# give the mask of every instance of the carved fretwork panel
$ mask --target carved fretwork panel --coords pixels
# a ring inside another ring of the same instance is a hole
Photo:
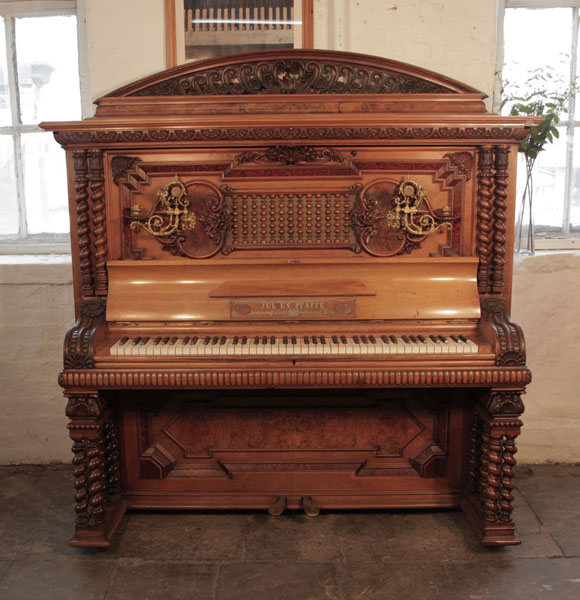
[[[462,227],[469,227],[471,209],[465,198],[465,186],[471,181],[474,161],[472,152],[448,152],[435,158],[426,150],[424,160],[380,157],[384,151],[362,149],[352,150],[297,145],[266,147],[233,155],[218,151],[201,155],[195,162],[166,164],[119,155],[112,158],[111,165],[120,196],[119,217],[123,223],[123,245],[118,251],[126,258],[166,258],[168,254],[196,259],[239,252],[333,250],[344,254],[361,253],[373,256],[471,254],[472,248],[462,246]]]
[[[140,438],[139,460],[141,479],[181,478],[185,476],[236,479],[236,473],[250,469],[254,471],[348,471],[359,477],[372,477],[398,475],[430,477],[444,477],[447,472],[449,426],[450,413],[447,404],[431,400],[426,393],[400,394],[365,392],[358,394],[359,407],[347,396],[334,407],[321,406],[317,395],[302,394],[297,402],[302,405],[298,409],[292,408],[265,406],[259,394],[243,400],[251,406],[240,407],[240,398],[227,393],[205,393],[195,394],[195,400],[180,392],[141,402],[137,415]],[[289,403],[293,392],[279,393]]]

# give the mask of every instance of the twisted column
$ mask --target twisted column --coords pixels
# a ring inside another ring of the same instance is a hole
[[[494,196],[493,244],[493,259],[492,292],[502,292],[505,286],[504,274],[505,268],[505,259],[507,208],[507,199],[509,152],[509,148],[504,146],[495,146],[494,151],[495,155]]]
[[[77,223],[77,231],[79,251],[80,281],[81,290],[88,295],[92,295],[93,291],[93,272],[91,250],[90,227],[88,180],[87,171],[88,173],[87,154],[87,150],[73,150],[72,154],[73,158],[74,172],[75,196]]]
[[[89,150],[87,154],[88,156],[89,169],[90,191],[92,203],[93,222],[94,254],[95,293],[106,293],[108,286],[106,268],[106,257],[107,251],[105,202],[104,183],[103,160],[103,155],[101,150]]]

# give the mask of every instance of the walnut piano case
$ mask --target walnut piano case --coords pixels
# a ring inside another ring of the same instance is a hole
[[[76,512],[75,546],[109,546],[126,509],[269,509],[272,514],[302,507],[309,515],[328,508],[461,507],[483,545],[518,544],[512,519],[515,439],[520,430],[521,396],[530,380],[522,331],[510,318],[516,147],[534,121],[486,113],[482,93],[440,75],[390,60],[338,52],[293,50],[239,55],[178,67],[132,84],[99,100],[96,117],[79,122],[43,124],[67,150],[77,321],[65,337],[64,367],[59,380],[65,392],[73,442]]]

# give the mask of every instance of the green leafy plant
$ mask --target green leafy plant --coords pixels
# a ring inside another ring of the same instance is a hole
[[[534,252],[533,223],[533,171],[536,160],[545,147],[559,137],[558,125],[563,114],[568,113],[571,99],[578,90],[578,80],[570,85],[554,73],[553,68],[545,67],[528,72],[528,76],[518,85],[504,82],[501,89],[502,99],[502,113],[507,108],[510,115],[516,116],[539,117],[543,120],[537,125],[531,127],[527,136],[519,145],[519,151],[524,154],[526,166],[526,181],[516,227],[516,250],[520,252],[521,237],[524,213],[527,205],[529,212],[529,221],[527,246],[530,252]]]

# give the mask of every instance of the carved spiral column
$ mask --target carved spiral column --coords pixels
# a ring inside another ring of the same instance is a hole
[[[107,251],[105,202],[104,183],[103,160],[103,155],[101,150],[89,150],[88,154],[90,187],[92,204],[93,220],[94,254],[95,293],[106,293],[107,289],[106,257]]]
[[[100,524],[104,522],[104,506],[107,499],[106,464],[102,437],[87,441],[86,463],[87,467],[88,499],[89,506],[88,510],[90,524]]]
[[[105,424],[109,420],[110,410],[104,398],[97,392],[67,393],[68,399],[66,414],[71,419],[68,427],[70,435],[73,440],[73,469],[76,506],[75,509],[77,526],[84,527],[100,526],[105,520],[105,506],[109,498],[108,469],[108,458],[105,451]],[[109,441],[111,461],[113,463],[117,446]]]
[[[80,280],[81,290],[88,295],[92,295],[93,291],[93,271],[91,251],[90,226],[88,182],[88,177],[87,150],[73,150],[72,154],[73,158],[74,170],[75,196],[77,220],[77,229],[79,252]]]
[[[120,462],[119,445],[115,421],[111,418],[104,424],[104,438],[108,489],[108,493],[113,496],[121,492],[120,471]]]
[[[83,524],[88,521],[88,488],[86,472],[86,440],[75,440],[72,447],[72,451],[74,455],[72,460],[74,481],[73,486],[75,490],[75,503],[76,523]]]
[[[473,414],[470,425],[469,450],[469,455],[467,473],[467,490],[472,493],[477,491],[480,482],[481,462],[481,451],[482,449],[480,444],[482,427],[482,421],[478,414]]]
[[[494,196],[493,246],[493,259],[492,292],[502,292],[505,286],[504,276],[505,264],[505,259],[507,208],[507,198],[509,154],[510,148],[503,146],[494,146],[495,160],[494,164],[495,168],[494,183],[495,183]]]
[[[489,146],[480,148],[478,166],[478,194],[477,217],[477,252],[479,257],[478,280],[479,293],[484,293],[490,290],[491,282],[492,258],[493,183],[492,175],[493,163],[493,149]]]
[[[515,473],[514,469],[516,462],[514,455],[517,451],[515,444],[515,435],[506,435],[503,439],[503,444],[502,467],[503,475],[501,481],[502,487],[501,491],[500,512],[500,518],[504,521],[510,521],[513,509],[512,504],[514,498],[512,492],[515,486],[514,479]]]

